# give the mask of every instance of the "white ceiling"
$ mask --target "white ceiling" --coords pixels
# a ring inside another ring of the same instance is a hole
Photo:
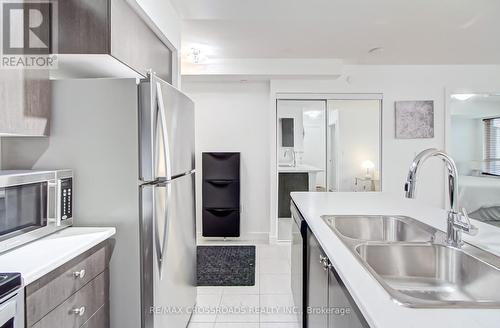
[[[208,58],[337,58],[353,63],[380,64],[500,64],[500,0],[171,0],[183,19],[182,49],[190,49],[193,45],[204,50]],[[367,51],[376,47],[383,47],[384,51],[371,55]]]

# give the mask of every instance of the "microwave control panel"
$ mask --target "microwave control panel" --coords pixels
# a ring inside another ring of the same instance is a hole
[[[61,220],[72,218],[72,199],[73,193],[72,188],[73,184],[72,182],[72,178],[65,178],[60,180],[60,195],[61,199],[60,206]]]

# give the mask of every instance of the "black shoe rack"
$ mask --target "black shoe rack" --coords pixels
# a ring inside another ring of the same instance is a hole
[[[202,220],[202,235],[205,237],[240,237],[240,153],[234,152],[206,152],[202,154],[202,173],[203,177],[202,186],[202,205],[203,209]]]

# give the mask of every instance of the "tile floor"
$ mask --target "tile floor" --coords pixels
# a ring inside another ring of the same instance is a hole
[[[245,328],[298,328],[297,321],[295,314],[280,309],[290,308],[293,304],[290,286],[290,244],[284,244],[270,245],[266,244],[256,244],[256,286],[244,287],[198,287],[197,307],[203,311],[192,316],[189,328],[228,328],[232,327]]]

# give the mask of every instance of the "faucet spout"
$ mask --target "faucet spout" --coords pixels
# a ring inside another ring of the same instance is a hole
[[[448,192],[450,208],[447,221],[447,239],[449,244],[455,247],[460,247],[462,244],[461,235],[462,231],[471,235],[477,233],[477,229],[470,223],[470,219],[465,209],[462,211],[459,206],[458,201],[458,172],[457,167],[453,159],[446,153],[440,150],[431,148],[423,151],[417,155],[410,166],[405,185],[405,196],[408,198],[415,198],[416,192],[416,184],[417,178],[420,168],[427,159],[434,157],[438,157],[444,161],[447,169]]]
[[[410,166],[410,167],[405,186],[405,193],[407,198],[415,198],[416,194],[416,183],[418,174],[422,164],[430,158],[435,157],[441,158],[445,162],[447,169],[447,180],[450,188],[448,188],[450,205],[453,210],[458,213],[459,209],[457,200],[458,192],[458,186],[457,182],[458,178],[458,171],[454,160],[447,154],[443,151],[431,148],[423,151],[417,155]]]
[[[286,157],[287,153],[291,152],[292,161],[291,167],[292,165],[292,167],[296,167],[297,163],[296,158],[296,154],[294,149],[293,148],[289,148],[284,151],[284,157]]]

